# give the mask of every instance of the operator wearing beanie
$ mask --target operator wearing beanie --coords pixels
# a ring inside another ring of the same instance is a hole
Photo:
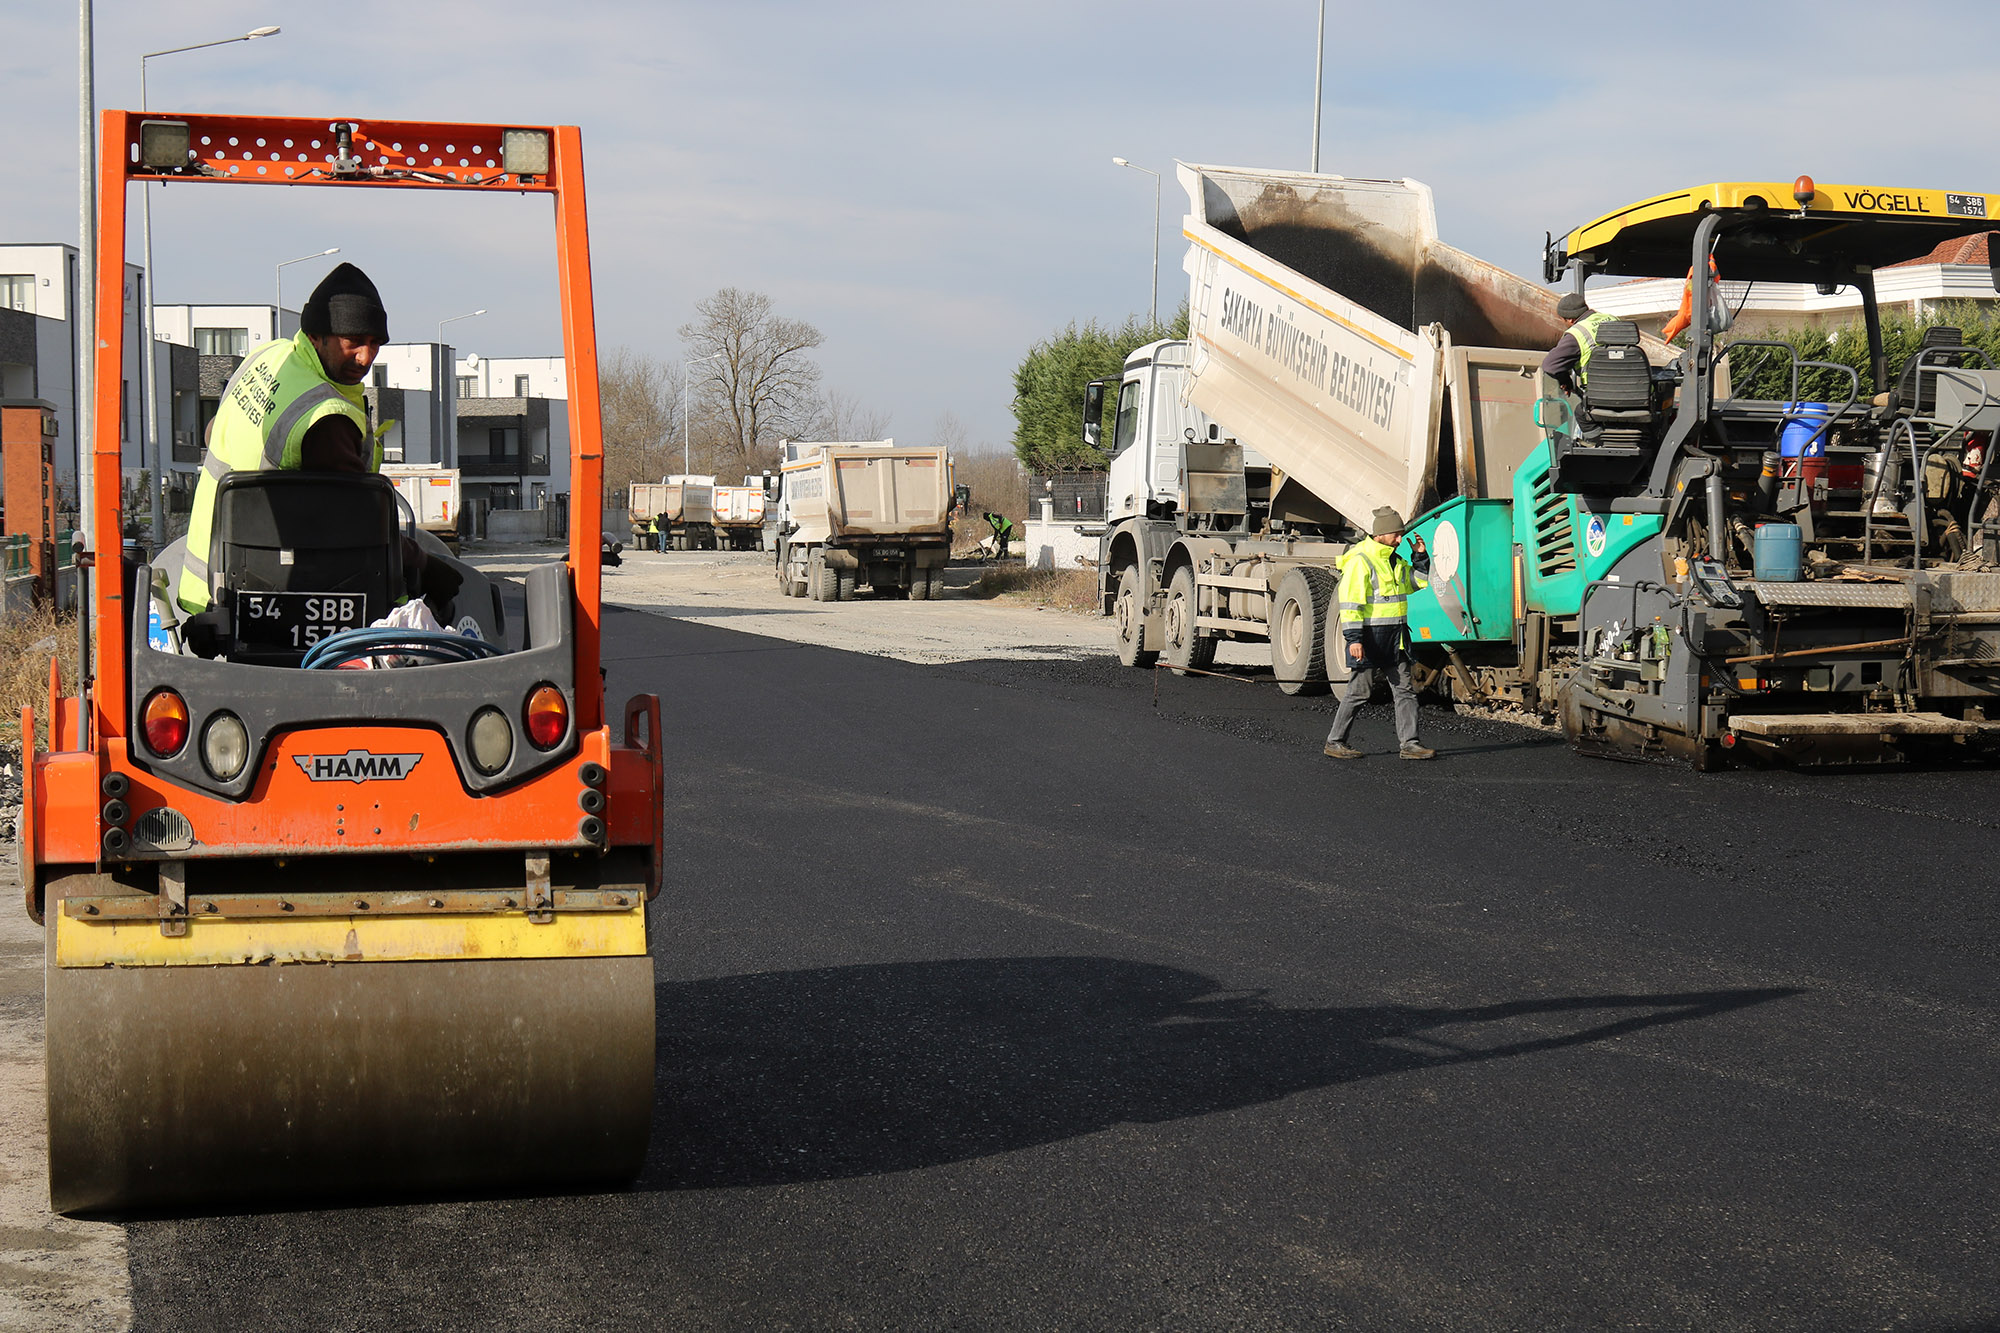
[[[1557,304],[1557,314],[1568,326],[1542,362],[1541,369],[1567,391],[1581,394],[1585,383],[1589,354],[1594,346],[1598,327],[1612,316],[1594,311],[1580,292],[1569,292]]]
[[[386,313],[374,284],[358,267],[342,262],[317,286],[301,312],[301,330],[291,341],[271,341],[243,361],[227,385],[209,430],[206,453],[190,516],[182,576],[176,592],[179,603],[191,615],[209,606],[209,556],[217,483],[230,472],[269,470],[375,472],[381,467],[380,443],[370,437],[362,383],[388,337]]]

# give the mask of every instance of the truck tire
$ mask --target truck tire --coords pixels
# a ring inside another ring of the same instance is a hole
[[[1150,668],[1157,662],[1158,651],[1142,649],[1144,610],[1140,596],[1139,574],[1135,565],[1128,565],[1120,572],[1114,604],[1114,620],[1119,661],[1127,667]]]
[[[933,595],[934,587],[931,575],[934,571],[919,569],[912,572],[912,580],[908,590],[909,597],[914,600],[930,600]]]
[[[1188,670],[1207,671],[1213,665],[1217,644],[1213,636],[1200,633],[1194,625],[1198,610],[1198,600],[1192,568],[1182,565],[1170,580],[1164,611],[1163,656],[1176,675],[1186,674]]]
[[[928,596],[933,600],[938,600],[943,597],[945,584],[945,571],[943,566],[934,566],[927,572]]]
[[[825,569],[819,550],[814,550],[808,553],[806,586],[808,597],[812,600],[821,600],[823,577]]]
[[[1300,565],[1286,572],[1279,581],[1273,601],[1273,611],[1268,625],[1273,669],[1281,690],[1288,695],[1319,695],[1330,690],[1326,658],[1327,630],[1336,584],[1332,571]]]
[[[854,599],[857,587],[857,578],[856,571],[838,568],[835,572],[836,594],[836,601],[850,601]]]
[[[839,601],[838,571],[825,563],[821,551],[814,549],[809,561],[809,581],[812,599],[824,602]]]

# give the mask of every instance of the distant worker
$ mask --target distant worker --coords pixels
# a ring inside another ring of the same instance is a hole
[[[1327,757],[1356,760],[1364,755],[1346,743],[1358,709],[1370,699],[1378,673],[1387,682],[1392,696],[1400,759],[1431,760],[1436,752],[1423,746],[1418,739],[1419,706],[1412,683],[1407,628],[1407,597],[1423,584],[1429,570],[1428,555],[1421,537],[1412,539],[1412,560],[1405,560],[1396,550],[1405,524],[1397,511],[1386,507],[1375,510],[1371,525],[1371,537],[1356,544],[1341,559],[1338,591],[1340,632],[1352,674],[1323,750]]]
[[[209,553],[218,481],[231,472],[294,470],[359,473],[378,472],[383,458],[380,441],[370,435],[362,383],[388,337],[386,313],[373,282],[355,266],[343,262],[322,280],[302,308],[299,333],[289,341],[273,340],[245,359],[227,384],[209,432],[206,455],[190,513],[178,602],[190,614],[204,611],[209,603]]]
[[[996,559],[1008,559],[1010,541],[1013,535],[1013,525],[1010,519],[994,512],[986,512],[983,516],[992,531],[990,550]]]
[[[1572,292],[1564,295],[1558,303],[1557,314],[1568,326],[1541,363],[1541,371],[1555,380],[1565,391],[1580,395],[1585,385],[1589,356],[1595,345],[1598,328],[1614,317],[1593,311],[1581,293]]]

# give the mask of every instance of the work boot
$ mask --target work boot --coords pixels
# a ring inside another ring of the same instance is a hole
[[[1358,759],[1364,757],[1361,751],[1351,748],[1343,742],[1329,741],[1323,748],[1323,754],[1328,757],[1339,759]]]
[[[1401,743],[1398,754],[1399,759],[1418,761],[1435,759],[1436,751],[1415,741]]]

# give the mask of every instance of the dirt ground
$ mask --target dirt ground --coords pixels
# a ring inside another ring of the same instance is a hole
[[[978,598],[970,592],[984,570],[977,562],[949,566],[943,600],[915,601],[880,598],[865,593],[844,604],[789,598],[778,591],[771,554],[754,552],[625,552],[622,565],[604,570],[604,601],[650,613],[808,644],[929,664],[996,659],[1026,660],[1106,657],[1115,650],[1109,618],[1057,611],[1010,597]],[[516,578],[535,565],[562,558],[559,547],[468,552],[467,560],[489,573]],[[1224,645],[1216,658],[1223,665],[1268,663],[1265,645]]]
[[[131,1325],[130,1292],[124,1227],[62,1218],[49,1212],[43,1075],[43,932],[26,916],[19,901],[15,822],[19,809],[18,759],[0,756],[0,888],[10,896],[0,903],[0,1123],[8,1127],[0,1136],[0,1329],[36,1333],[81,1329],[123,1330]]]

